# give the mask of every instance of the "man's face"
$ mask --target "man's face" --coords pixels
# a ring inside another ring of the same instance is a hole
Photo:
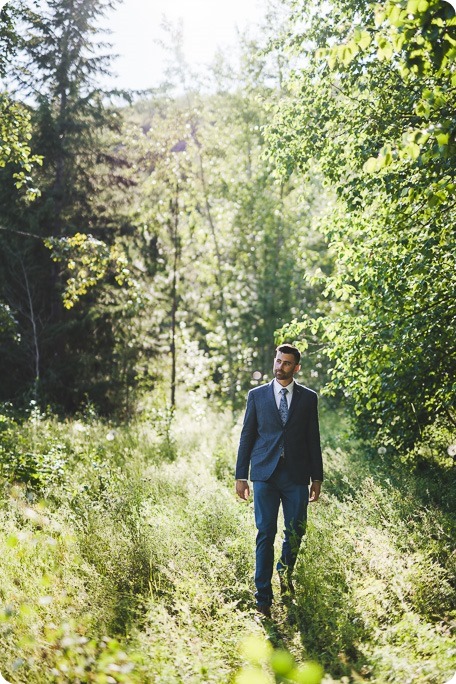
[[[278,382],[284,386],[289,384],[292,380],[295,373],[299,371],[301,364],[297,364],[294,355],[280,352],[277,352],[274,360],[274,375]]]

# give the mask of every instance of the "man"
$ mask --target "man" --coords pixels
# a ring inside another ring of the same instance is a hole
[[[306,523],[308,501],[315,502],[319,499],[323,475],[316,393],[293,380],[294,376],[300,369],[301,354],[295,346],[284,344],[277,347],[274,362],[274,381],[250,390],[240,440],[236,468],[236,493],[246,501],[250,494],[248,474],[253,482],[255,523],[258,531],[256,541],[255,595],[259,612],[269,618],[273,595],[271,581],[273,572],[274,546],[280,502],[282,503],[285,526],[281,557],[276,566],[279,576],[282,595],[295,593],[291,578]]]

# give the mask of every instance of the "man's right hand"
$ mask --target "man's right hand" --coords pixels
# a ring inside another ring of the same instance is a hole
[[[239,497],[244,500],[248,500],[250,494],[250,490],[248,482],[244,480],[236,480],[236,492]]]

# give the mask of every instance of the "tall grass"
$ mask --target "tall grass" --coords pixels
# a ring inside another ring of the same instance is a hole
[[[127,426],[109,425],[90,415],[62,422],[33,410],[25,421],[4,410],[0,425],[3,487],[0,502],[0,671],[9,682],[128,682],[187,683],[282,680],[309,682],[320,680],[290,666],[280,674],[287,651],[298,664],[311,659],[324,665],[325,681],[424,682],[443,684],[456,668],[456,653],[451,637],[456,601],[454,583],[455,558],[450,545],[456,529],[447,494],[439,502],[438,489],[452,474],[434,466],[426,497],[426,473],[371,455],[366,447],[352,442],[345,419],[334,412],[323,413],[327,478],[321,502],[311,507],[307,537],[296,568],[297,599],[291,604],[274,603],[272,622],[261,622],[255,614],[252,591],[255,532],[252,505],[239,502],[234,496],[232,474],[239,428],[229,417],[209,411],[182,411],[171,423],[168,415],[155,410]],[[261,636],[280,650],[260,664],[237,674],[249,658],[241,646],[249,635]]]

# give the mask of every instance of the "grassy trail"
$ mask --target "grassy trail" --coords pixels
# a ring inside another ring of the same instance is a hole
[[[0,444],[2,450],[4,486],[0,509],[0,603],[0,671],[10,684],[52,682],[151,682],[159,684],[275,681],[267,662],[238,674],[250,659],[241,646],[249,636],[263,637],[276,648],[285,649],[299,664],[313,659],[325,668],[324,682],[382,682],[444,684],[456,670],[456,651],[451,633],[455,617],[455,558],[451,545],[455,530],[450,472],[421,472],[370,453],[351,439],[345,423],[336,412],[321,412],[327,477],[321,502],[311,506],[307,535],[296,569],[296,599],[290,606],[275,602],[272,621],[261,621],[255,613],[252,592],[255,533],[252,506],[235,499],[232,475],[239,427],[220,414],[181,412],[171,427],[167,416],[156,411],[130,427],[107,426],[93,417],[63,423],[35,413],[22,425],[11,416],[3,416]],[[35,484],[9,484],[13,478]]]

